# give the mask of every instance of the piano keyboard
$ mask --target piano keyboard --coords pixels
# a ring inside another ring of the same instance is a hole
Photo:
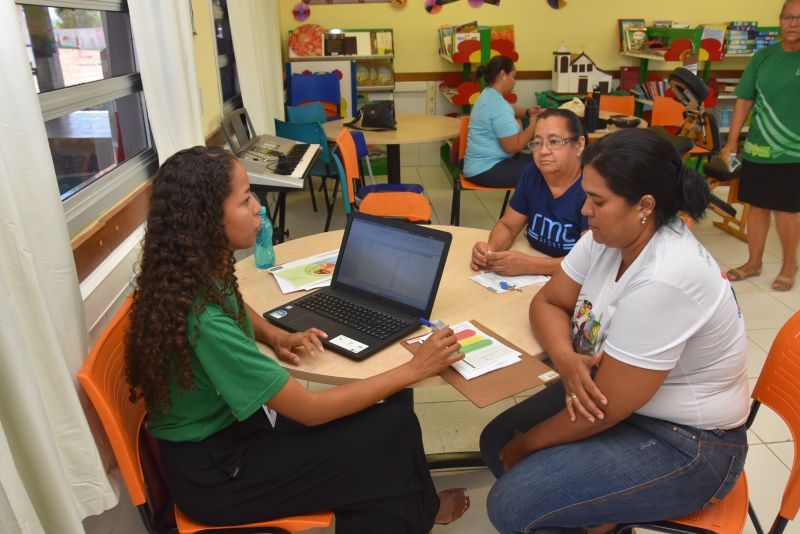
[[[239,155],[239,159],[247,171],[251,184],[282,188],[299,189],[303,187],[304,181],[320,150],[320,145],[298,143],[294,141],[270,135],[264,134],[258,138],[258,142]]]

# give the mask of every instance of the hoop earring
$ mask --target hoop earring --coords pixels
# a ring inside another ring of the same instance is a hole
[[[642,225],[646,224],[647,218],[647,216],[643,216],[641,220],[641,223]]]

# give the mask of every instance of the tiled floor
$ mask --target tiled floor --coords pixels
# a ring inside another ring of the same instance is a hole
[[[772,292],[770,285],[779,268],[780,246],[774,231],[769,234],[763,272],[759,277],[736,283],[735,288],[746,319],[748,339],[748,376],[753,388],[771,343],[779,328],[800,306],[800,290],[784,293]],[[431,453],[446,451],[476,450],[479,432],[490,419],[522,397],[513,398],[483,409],[477,409],[452,388],[416,389],[416,410],[423,428],[425,450]],[[746,465],[752,503],[764,526],[769,527],[777,512],[793,456],[791,436],[785,424],[770,409],[762,408],[750,433],[750,449]],[[434,477],[438,488],[462,486],[469,488],[472,506],[462,519],[448,526],[436,526],[434,533],[493,533],[485,511],[485,498],[493,480],[487,469],[468,470],[435,472]],[[451,183],[439,166],[402,167],[402,181],[422,183],[432,203],[434,223],[447,224],[450,216]],[[744,243],[714,227],[715,216],[710,214],[708,218],[695,226],[695,234],[724,268],[736,267],[746,259],[747,251]],[[489,229],[496,222],[502,200],[502,194],[468,192],[462,192],[461,225]],[[287,220],[291,239],[322,231],[325,215],[312,212],[308,191],[289,195]],[[332,228],[342,228],[344,224],[343,206],[338,202]],[[793,523],[787,528],[791,532],[800,532],[800,525]],[[753,532],[753,527],[748,523],[746,531]]]

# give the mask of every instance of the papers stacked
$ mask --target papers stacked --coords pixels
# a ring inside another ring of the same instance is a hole
[[[496,339],[482,331],[469,321],[465,321],[451,326],[461,347],[460,351],[465,355],[463,359],[451,365],[464,379],[469,380],[498,369],[512,365],[521,361],[521,353],[503,344]],[[407,340],[407,343],[421,343],[432,334],[428,334]]]
[[[470,278],[483,286],[496,293],[501,293],[526,286],[544,283],[549,280],[550,276],[536,275],[528,275],[506,276],[496,274],[490,271],[481,271],[481,273]],[[503,289],[500,284],[504,282],[509,289]]]
[[[330,285],[338,256],[339,249],[326,252],[272,267],[268,270],[275,278],[283,294],[301,290],[307,290]]]

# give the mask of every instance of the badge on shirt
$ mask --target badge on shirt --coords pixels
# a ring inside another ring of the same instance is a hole
[[[277,412],[273,409],[270,408],[266,405],[264,405],[263,408],[273,428],[275,428],[277,417]]]

